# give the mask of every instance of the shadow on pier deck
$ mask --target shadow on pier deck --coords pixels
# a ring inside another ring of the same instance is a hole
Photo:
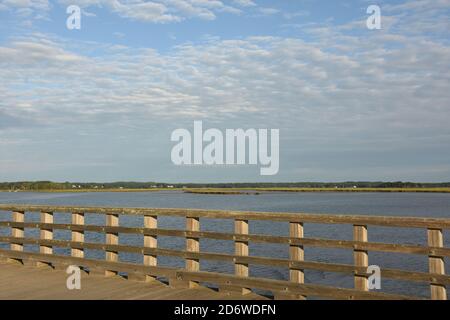
[[[100,274],[93,274],[81,273],[81,289],[68,290],[66,282],[68,276],[64,270],[56,270],[46,267],[38,267],[26,266],[15,263],[0,262],[0,299],[16,300],[44,300],[48,299],[65,300],[90,300],[94,299],[103,300],[214,300],[268,299],[253,293],[246,295],[220,293],[212,289],[201,287],[186,289],[175,289],[160,281],[142,282],[125,279],[120,276],[106,277]]]

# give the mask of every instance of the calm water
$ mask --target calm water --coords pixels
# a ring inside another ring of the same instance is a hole
[[[147,207],[220,209],[262,211],[381,215],[395,216],[450,217],[450,194],[412,193],[275,193],[255,195],[210,195],[188,194],[177,192],[121,193],[0,193],[0,203],[128,207]],[[419,229],[393,229],[382,227],[369,227],[369,241],[423,245],[426,245],[426,231]],[[377,264],[382,268],[396,268],[415,271],[427,271],[428,265],[427,258],[415,255],[369,252],[369,264]],[[312,261],[353,264],[352,250],[311,248],[305,247],[305,260]],[[305,237],[319,237],[333,239],[352,240],[352,226],[305,224]],[[352,288],[354,278],[342,274],[305,270],[306,283],[337,285]],[[428,284],[413,284],[405,282],[382,279],[382,290],[387,292],[428,296],[429,292]],[[250,233],[280,235],[288,235],[288,223],[250,221]],[[288,247],[284,245],[250,244],[250,255],[288,258]],[[287,269],[250,265],[250,275],[278,279],[288,279]],[[216,219],[201,219],[201,231],[233,232],[232,221]],[[233,253],[233,243],[228,241],[201,239],[201,251]],[[201,270],[233,273],[232,263],[201,261]],[[185,225],[184,218],[163,217],[158,220],[159,228],[183,229]],[[158,237],[158,247],[184,249],[184,239],[171,237]],[[120,244],[141,245],[144,239],[139,235],[120,235]],[[158,264],[167,266],[180,267],[185,266],[182,259],[166,257],[158,257]],[[143,217],[130,217],[122,216],[119,225],[128,226],[142,226]],[[85,242],[104,242],[104,235],[86,232]],[[141,262],[141,255],[124,253],[119,256],[121,261]],[[104,217],[98,215],[86,215],[86,224],[104,224]],[[70,223],[70,215],[55,213],[55,223]],[[86,257],[103,258],[104,252],[86,249]],[[70,239],[70,232],[61,230],[54,233],[55,239]],[[26,221],[37,221],[40,217],[35,213],[26,215]],[[27,229],[24,236],[34,237],[38,236],[37,230]],[[0,211],[0,220],[10,220],[10,213]],[[446,246],[450,246],[450,232],[447,231],[444,236]],[[69,249],[54,249],[57,254],[69,254]],[[0,227],[0,235],[9,235],[10,229]],[[37,251],[36,246],[27,245],[24,250]],[[449,270],[449,262],[447,258],[447,274]],[[0,248],[7,245],[0,243]]]

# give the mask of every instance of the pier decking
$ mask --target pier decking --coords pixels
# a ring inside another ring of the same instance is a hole
[[[81,288],[70,290],[65,286],[68,275],[64,270],[55,270],[45,267],[24,266],[14,263],[0,262],[0,299],[31,300],[92,300],[184,300],[238,300],[243,299],[250,300],[268,299],[257,294],[245,295],[219,293],[215,290],[204,287],[200,287],[192,289],[175,289],[166,284],[159,281],[143,282],[128,280],[119,276],[108,277],[98,274],[89,275],[85,272],[81,272]]]
[[[419,299],[413,292],[407,296],[369,290],[369,251],[427,256],[428,261],[428,272],[381,268],[381,277],[388,279],[427,283],[430,287],[430,299],[447,300],[446,286],[450,284],[450,276],[445,274],[445,258],[450,256],[450,248],[444,247],[443,230],[450,230],[450,218],[432,218],[276,213],[181,209],[82,207],[19,205],[0,205],[0,228],[10,229],[10,236],[0,236],[0,243],[7,244],[10,249],[0,249],[0,299],[229,299],[261,299],[266,298],[254,292],[269,292],[268,296],[277,299],[303,299],[314,297],[333,299]],[[427,245],[368,242],[369,226],[380,226],[392,228],[420,228],[427,236]],[[304,223],[325,224],[345,224],[353,227],[353,240],[324,239],[304,237]],[[354,264],[308,261],[304,251],[305,246],[344,249],[353,251]],[[305,273],[311,270],[348,274],[354,276],[354,288],[345,288],[305,283]],[[289,248],[289,258],[285,259],[250,255],[249,242],[282,244]],[[287,223],[286,236],[263,235],[249,233],[249,223],[255,220]],[[249,271],[250,265],[259,265],[288,268],[289,280],[279,280],[251,277]],[[206,231],[201,231],[199,222],[204,219],[228,219],[234,221],[234,233]],[[235,254],[200,251],[200,239],[226,240],[234,244]],[[234,263],[234,275],[200,270],[200,260],[214,260]],[[67,275],[64,270],[69,266],[76,266],[83,269],[81,290],[68,290],[66,286]],[[157,227],[159,216],[180,217],[185,219],[185,229],[165,229]],[[184,238],[185,250],[159,248],[157,240],[158,236]],[[185,268],[158,266],[158,256],[178,257],[185,260]],[[142,246],[119,244],[119,234],[135,234],[143,236]],[[131,216],[142,217],[142,227],[120,226],[119,216]],[[142,255],[142,263],[119,262],[119,251]],[[105,225],[85,224],[85,215],[98,214],[105,216]],[[105,251],[105,260],[85,258],[85,249]],[[104,242],[85,242],[85,232],[104,234]],[[70,214],[72,223],[54,223],[54,213]],[[65,230],[70,232],[71,240],[54,238],[55,230]],[[30,212],[40,213],[40,222],[27,221],[24,216]],[[25,237],[25,229],[39,230],[39,238]],[[53,248],[70,248],[70,255],[55,254]],[[34,245],[39,247],[39,251],[26,251],[24,245]],[[211,284],[219,290],[210,289]]]

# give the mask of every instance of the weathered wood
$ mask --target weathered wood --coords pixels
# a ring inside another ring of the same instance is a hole
[[[84,213],[73,212],[72,215],[72,224],[77,225],[84,225]],[[72,230],[71,233],[71,237],[73,242],[84,242],[84,231],[78,231]],[[74,257],[84,258],[84,252],[82,248],[72,248],[71,251],[71,255]]]
[[[24,236],[24,228],[22,227],[14,227],[12,228],[11,229],[11,233],[12,237],[19,238],[23,238]],[[13,212],[12,213],[12,220],[15,222],[24,222],[24,212],[19,211],[15,211]],[[10,246],[11,250],[19,251],[23,251],[23,244],[19,244],[15,243],[12,241]]]
[[[271,243],[318,247],[331,248],[352,249],[410,254],[425,255],[437,255],[446,257],[450,257],[450,248],[427,247],[416,245],[410,245],[387,243],[367,242],[342,240],[311,238],[294,238],[282,236],[261,235],[255,234],[243,235],[232,233],[226,233],[206,231],[190,231],[174,229],[141,228],[135,227],[123,227],[119,226],[115,227],[88,225],[60,224],[47,224],[32,222],[16,222],[0,221],[0,226],[16,228],[49,228],[76,231],[86,231],[103,233],[108,232],[116,233],[143,234],[154,237],[161,236],[204,238],[221,240],[258,242],[263,243]]]
[[[156,235],[144,234],[144,248],[157,248],[157,237]],[[157,227],[157,216],[144,216],[144,228],[149,229],[156,229]],[[157,256],[155,255],[148,254],[144,253],[143,258],[143,264],[147,266],[156,266],[157,264]],[[145,278],[146,281],[152,281],[156,279],[156,278],[150,275],[146,275]]]
[[[289,248],[290,261],[304,261],[304,249],[302,245],[291,244]],[[303,238],[304,234],[303,224],[298,222],[291,222],[289,225],[289,233],[291,238]],[[290,274],[290,281],[296,283],[304,283],[304,271],[302,270],[292,268],[289,270]],[[291,296],[289,298],[300,299],[305,299],[305,296],[298,295],[296,296]],[[283,295],[282,296],[285,300],[290,296]]]
[[[450,284],[450,276],[445,275],[444,257],[450,256],[450,249],[443,246],[442,231],[450,226],[450,219],[390,217],[267,213],[181,209],[114,208],[39,206],[14,206],[13,211],[24,214],[26,208],[41,212],[41,222],[26,222],[13,214],[13,221],[0,221],[0,226],[11,227],[11,237],[0,237],[0,241],[11,244],[11,250],[0,250],[0,258],[20,260],[27,264],[35,262],[49,264],[56,267],[65,266],[77,259],[81,266],[88,265],[89,270],[101,270],[102,274],[111,275],[124,271],[131,278],[143,278],[154,279],[160,271],[156,266],[156,256],[173,256],[185,259],[186,263],[185,269],[167,271],[171,285],[192,287],[201,282],[211,282],[219,285],[220,290],[228,294],[247,293],[253,288],[262,288],[254,284],[261,280],[266,282],[262,286],[268,286],[277,298],[289,299],[310,296],[317,296],[348,299],[373,298],[377,293],[368,292],[368,251],[378,251],[417,254],[429,256],[429,272],[417,272],[392,269],[381,269],[384,278],[430,283],[432,299],[446,299],[446,285]],[[367,242],[367,225],[376,225],[394,227],[428,228],[428,246],[376,243]],[[355,282],[355,289],[332,288],[334,294],[320,286],[304,284],[304,269],[327,271],[354,274]],[[324,223],[349,223],[353,225],[354,236],[352,241],[327,239],[305,238],[303,231],[303,222]],[[304,261],[304,246],[351,249],[354,253],[354,264],[350,265],[309,261]],[[289,244],[289,259],[283,259],[249,256],[248,246],[250,241],[265,243]],[[249,234],[248,220],[289,221],[289,236],[280,236]],[[256,279],[249,276],[249,264],[256,264],[289,268],[289,281],[274,283],[267,279]],[[201,259],[232,262],[235,266],[235,277],[218,279],[216,274],[200,272],[199,263]],[[236,220],[234,233],[200,231],[199,218],[223,218]],[[201,238],[207,238],[234,241],[235,254],[201,252],[199,244]],[[186,217],[186,230],[157,229],[157,217],[162,215]],[[157,236],[171,236],[186,238],[186,250],[180,250],[157,248]],[[144,227],[119,227],[119,214],[144,215]],[[118,233],[142,234],[144,238],[143,246],[119,245]],[[118,252],[130,252],[143,254],[143,265],[118,263]],[[84,217],[79,212],[106,214],[106,226],[84,225]],[[84,249],[104,250],[106,261],[98,262],[83,258]],[[106,233],[105,243],[84,243],[84,231]],[[53,224],[53,212],[72,212],[72,224]],[[53,239],[53,229],[71,230],[72,241]],[[13,248],[23,248],[23,244],[34,244],[39,245],[41,253],[31,256],[27,253]],[[24,238],[23,228],[39,228],[42,233],[39,239]],[[53,247],[71,248],[72,257],[54,256]],[[217,280],[207,280],[211,274]],[[380,300],[387,297],[379,295]]]
[[[193,280],[205,282],[211,282],[239,287],[249,287],[276,292],[285,292],[291,294],[295,294],[314,297],[324,297],[336,299],[365,299],[388,300],[416,300],[420,298],[410,296],[387,294],[374,291],[367,292],[353,289],[347,289],[318,285],[302,284],[298,284],[287,281],[261,278],[241,277],[210,272],[199,272],[177,271],[177,277],[186,280]]]
[[[106,214],[106,226],[118,226],[119,224],[119,217],[117,214],[113,214],[109,213],[111,214]],[[108,232],[106,234],[106,244],[109,245],[116,245],[119,243],[118,240],[118,233],[114,233]],[[111,261],[115,262],[118,261],[118,251],[106,250],[105,257],[107,261]],[[105,272],[105,276],[112,276],[117,275],[118,271],[106,270]]]
[[[219,253],[197,252],[190,252],[179,250],[156,248],[143,248],[135,246],[119,245],[108,245],[97,243],[91,243],[87,242],[83,243],[74,242],[63,240],[43,240],[27,238],[23,239],[16,239],[16,242],[30,244],[48,244],[56,247],[79,248],[137,253],[164,256],[172,256],[184,258],[238,262],[244,264],[257,264],[271,266],[284,267],[301,270],[305,269],[352,274],[356,273],[361,275],[366,273],[367,267],[357,267],[352,265],[306,261],[293,261],[286,259],[282,259],[248,256],[241,256]],[[434,274],[393,269],[382,269],[383,278],[422,282],[429,282],[433,281],[444,285],[450,285],[450,276],[446,275]],[[9,237],[0,237],[0,242],[8,242],[13,239]]]
[[[211,210],[191,209],[146,208],[119,208],[97,207],[51,206],[8,204],[0,205],[0,210],[7,211],[16,211],[37,212],[41,211],[58,212],[65,212],[69,213],[74,211],[87,213],[102,214],[137,215],[176,216],[182,217],[193,216],[201,218],[236,219],[237,220],[263,220],[293,222],[337,224],[372,225],[393,227],[416,228],[425,228],[450,229],[450,218],[444,218],[401,217],[389,216],[337,215],[298,213],[251,212],[239,211]]]
[[[24,237],[24,227],[19,226],[17,227],[11,227],[11,234],[12,238],[22,238]],[[25,215],[24,217],[24,212],[18,211],[13,211],[12,214],[12,220],[17,223],[24,223]],[[18,251],[23,251],[23,245],[24,244],[15,242],[14,239],[11,239],[10,244],[10,246],[11,250]],[[5,261],[17,263],[23,263],[20,261],[9,258]]]
[[[3,263],[1,263],[0,268],[2,271],[0,274],[0,300],[6,299],[31,300],[44,300],[48,299],[55,300],[69,300],[114,299],[112,300],[170,299],[190,300],[195,299],[214,299],[218,300],[227,299],[238,299],[242,296],[234,296],[228,297],[213,290],[206,288],[200,288],[192,290],[177,290],[157,281],[150,283],[141,283],[132,281],[128,281],[118,277],[112,278],[82,274],[82,290],[67,290],[65,285],[67,275],[64,271],[46,270]],[[264,297],[253,295],[251,296],[246,296],[246,299],[263,299]]]
[[[53,223],[53,213],[51,212],[41,212],[40,215],[40,222],[49,224]],[[42,239],[49,240],[53,239],[53,229],[51,228],[44,228],[46,229],[41,229],[40,234],[40,238]],[[46,254],[51,254],[54,252],[53,251],[51,246],[47,246],[41,245],[40,248],[40,252]]]
[[[440,256],[430,255],[429,258],[429,269],[430,273],[437,274],[445,274],[445,262],[444,257]],[[428,245],[435,247],[443,247],[443,235],[442,230],[438,229],[427,229],[428,241]],[[447,294],[445,285],[435,283],[431,281],[430,287],[431,295],[431,299],[436,300],[447,300]]]
[[[53,212],[43,211],[40,214],[40,221],[41,223],[52,224],[53,222]],[[51,228],[44,228],[40,229],[40,239],[45,240],[49,240],[53,239],[53,229]],[[40,245],[40,253],[47,254],[51,255],[53,252],[52,246],[50,245]],[[50,265],[44,262],[37,262],[37,266],[50,266]]]
[[[200,247],[199,238],[195,237],[186,237],[186,251],[191,252],[200,252]],[[190,231],[200,231],[200,221],[198,217],[186,217],[186,229]],[[186,270],[191,271],[199,271],[200,269],[199,259],[186,259]],[[198,282],[188,281],[188,287],[192,288],[198,286]]]
[[[368,252],[365,250],[354,249],[354,262],[355,266],[365,268],[367,271],[368,263]],[[353,225],[353,237],[355,241],[359,241],[366,242],[368,241],[367,226],[363,225]],[[368,279],[367,275],[363,275],[361,274],[355,273],[354,279],[354,283],[355,289],[364,291],[368,291]]]
[[[158,267],[146,266],[139,264],[120,262],[113,262],[109,261],[74,257],[58,255],[49,255],[37,253],[13,251],[0,249],[0,256],[14,258],[12,259],[27,260],[33,262],[40,261],[44,261],[50,264],[63,264],[74,265],[91,269],[93,268],[97,268],[105,270],[110,270],[118,272],[120,271],[130,273],[150,274],[156,276],[168,278],[176,277],[176,269],[167,267]]]
[[[248,256],[249,252],[248,241],[235,241],[235,256]],[[239,263],[239,261],[235,261],[235,275],[241,277],[249,277],[249,267],[248,263]],[[245,235],[249,233],[249,227],[248,220],[235,220],[235,233],[238,234],[245,234]],[[238,288],[243,294],[247,294],[252,291],[248,288]]]

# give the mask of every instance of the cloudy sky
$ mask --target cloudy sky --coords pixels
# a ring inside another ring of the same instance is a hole
[[[0,181],[32,180],[109,181],[123,180],[183,182],[261,181],[332,181],[357,180],[450,181],[450,0],[344,0],[340,1],[318,0],[58,0],[0,0]],[[170,135],[177,127],[192,130],[194,120],[202,120],[204,128],[280,128],[280,170],[276,176],[260,176],[259,166],[205,167],[183,167],[172,165]],[[370,30],[366,27],[367,7],[372,4],[381,6],[381,30]],[[82,13],[80,30],[68,30],[66,8],[72,4],[80,5]]]

